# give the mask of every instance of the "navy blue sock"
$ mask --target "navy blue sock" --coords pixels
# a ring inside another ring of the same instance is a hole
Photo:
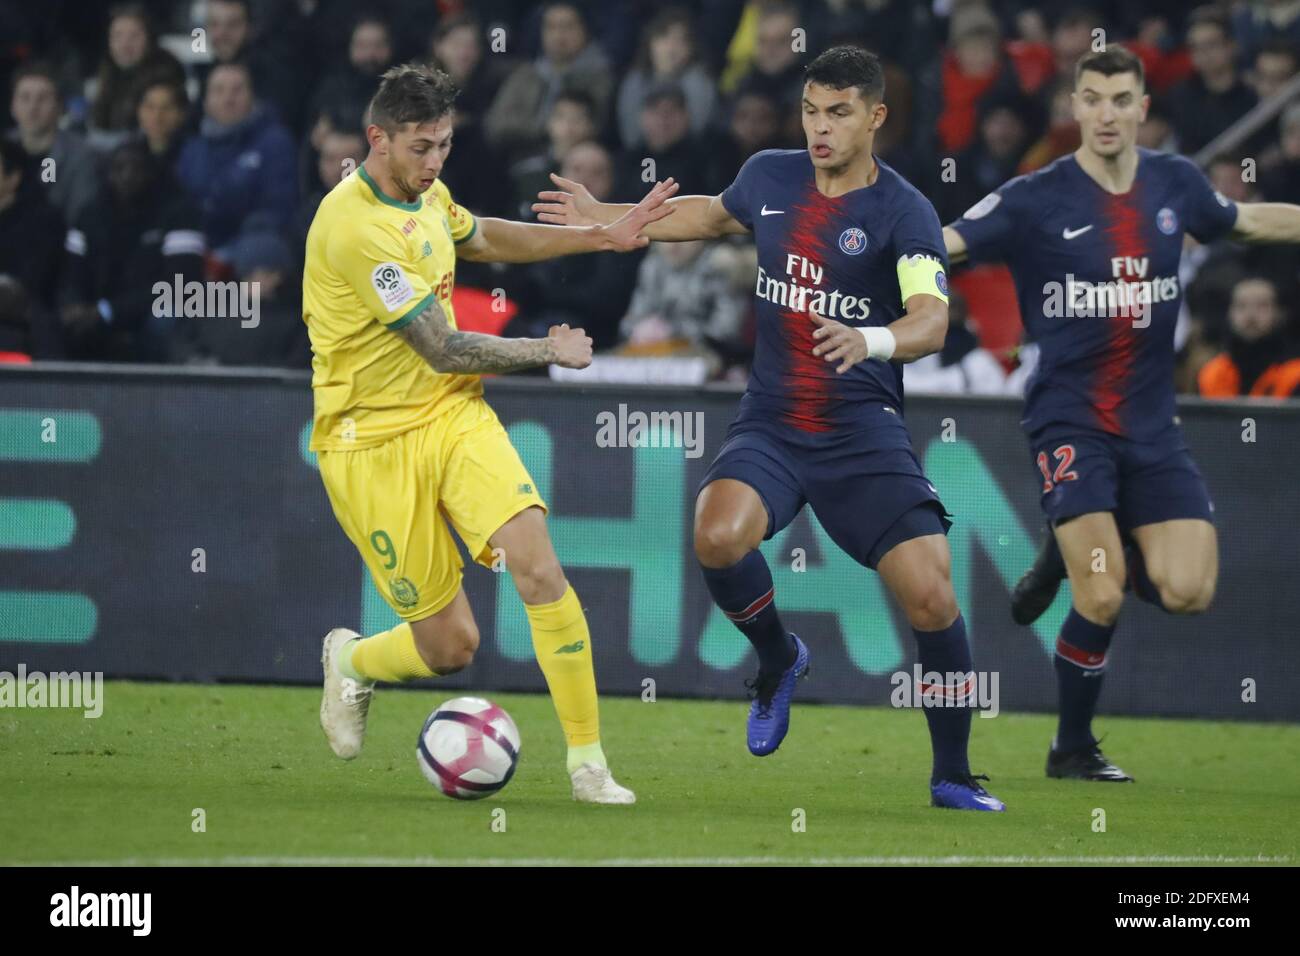
[[[1101,689],[1107,652],[1115,625],[1104,626],[1089,621],[1072,608],[1063,625],[1057,641],[1054,664],[1058,679],[1059,699],[1059,721],[1056,742],[1057,749],[1064,751],[1075,750],[1095,743],[1091,730],[1091,722]]]
[[[782,673],[792,665],[796,656],[795,645],[780,620],[774,600],[774,588],[770,570],[761,552],[753,550],[735,564],[725,568],[712,568],[701,566],[707,586],[715,602],[753,645],[759,657],[759,670],[761,675],[774,675]]]
[[[949,627],[940,631],[922,631],[913,629],[918,649],[918,658],[923,675],[933,672],[941,675],[944,684],[938,698],[946,705],[924,707],[933,750],[932,783],[945,779],[960,779],[970,774],[967,751],[974,700],[974,680],[971,654],[963,617],[959,615]],[[961,706],[946,706],[949,700]],[[950,679],[949,675],[961,675]]]

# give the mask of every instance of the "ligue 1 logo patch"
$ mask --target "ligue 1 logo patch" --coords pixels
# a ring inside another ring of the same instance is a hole
[[[1166,235],[1172,235],[1176,232],[1178,225],[1177,217],[1173,210],[1166,206],[1158,211],[1156,218],[1156,223],[1159,230]]]
[[[866,248],[867,240],[865,232],[857,227],[850,227],[841,233],[838,243],[840,250],[849,255],[858,255]]]

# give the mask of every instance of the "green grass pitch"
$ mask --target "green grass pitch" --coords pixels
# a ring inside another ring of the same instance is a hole
[[[936,810],[928,807],[928,738],[920,712],[795,704],[790,735],[779,752],[760,761],[744,745],[745,703],[604,698],[603,736],[615,775],[639,794],[636,807],[577,806],[569,794],[562,735],[546,695],[491,694],[518,722],[523,740],[519,769],[505,791],[476,803],[448,800],[426,784],[414,760],[414,742],[424,716],[450,694],[383,688],[375,695],[365,752],[351,764],[332,757],[317,724],[319,691],[309,688],[108,683],[99,720],[66,710],[1,710],[0,863],[213,863],[764,863],[1296,863],[1296,794],[1300,786],[1300,727],[1101,717],[1108,753],[1139,779],[1132,786],[1048,781],[1042,767],[1054,720],[1048,716],[1007,714],[973,721],[972,763],[1010,807],[1005,815]],[[193,830],[195,808],[205,811],[206,832]],[[1105,832],[1095,832],[1096,810],[1105,811]],[[800,809],[805,832],[795,832]]]

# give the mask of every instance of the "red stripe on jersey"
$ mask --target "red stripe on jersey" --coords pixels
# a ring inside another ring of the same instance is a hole
[[[1065,642],[1062,638],[1058,637],[1055,648],[1057,655],[1085,669],[1094,670],[1104,667],[1106,656],[1105,652],[1093,652],[1078,648]]]
[[[1125,399],[1136,358],[1138,340],[1137,335],[1146,330],[1134,327],[1134,320],[1139,318],[1138,309],[1122,306],[1118,315],[1098,319],[1110,323],[1107,347],[1096,370],[1092,392],[1092,400],[1100,428],[1110,433],[1121,434],[1125,431],[1120,412]],[[1151,262],[1151,253],[1143,237],[1138,188],[1136,181],[1128,194],[1108,196],[1104,218],[1109,224],[1104,231],[1111,249],[1111,255],[1124,261],[1144,257]],[[1125,275],[1114,278],[1121,286],[1140,281],[1141,277]]]
[[[788,362],[783,383],[791,402],[789,411],[782,417],[785,423],[806,431],[823,432],[831,430],[828,414],[833,398],[834,367],[821,357],[811,354],[818,342],[812,334],[816,326],[806,312],[786,308],[779,311]],[[813,183],[808,186],[804,200],[791,208],[794,225],[788,235],[787,253],[800,257],[821,268],[825,277],[829,256],[829,237],[836,201],[821,194]]]

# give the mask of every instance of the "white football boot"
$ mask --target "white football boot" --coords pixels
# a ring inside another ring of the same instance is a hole
[[[373,694],[374,682],[357,681],[340,673],[335,664],[335,656],[346,642],[361,637],[356,632],[343,628],[334,628],[324,638],[321,658],[324,681],[324,689],[320,712],[320,723],[332,750],[339,757],[349,761],[359,755],[363,745],[368,711]]]
[[[636,799],[633,792],[617,783],[609,770],[590,763],[585,763],[571,773],[572,786],[574,799],[581,802],[616,805],[627,805],[634,804]]]

